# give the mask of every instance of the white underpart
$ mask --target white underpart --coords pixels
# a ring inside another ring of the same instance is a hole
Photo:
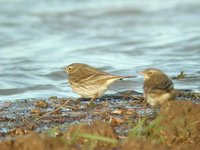
[[[147,102],[152,106],[159,105],[157,104],[162,104],[167,101],[170,100],[171,96],[171,94],[167,93],[163,93],[165,94],[161,94],[159,97],[157,94],[148,94],[147,97]]]
[[[76,85],[73,87],[71,86],[76,93],[80,95],[84,98],[92,98],[96,96],[99,97],[104,94],[104,93],[109,87],[112,83],[119,79],[120,78],[115,78],[108,80],[106,83],[99,86],[95,85],[85,85],[88,87],[86,88],[83,86],[78,85],[80,84],[73,83]]]

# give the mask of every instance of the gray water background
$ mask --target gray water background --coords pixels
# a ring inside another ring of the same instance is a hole
[[[119,75],[138,75],[135,79],[124,81],[120,81],[113,85],[108,93],[125,90],[134,90],[142,93],[142,86],[143,78],[136,73],[141,70],[148,67],[160,68],[171,77],[177,75],[180,71],[184,71],[188,77],[182,80],[174,81],[176,89],[188,89],[196,91],[200,91],[200,0],[167,0],[169,1],[158,0],[74,0],[0,0],[0,101],[30,98],[46,98],[50,96],[66,97],[70,96],[75,97],[79,96],[74,94],[66,81],[67,76],[60,68],[75,62],[79,62],[86,63],[111,73]]]

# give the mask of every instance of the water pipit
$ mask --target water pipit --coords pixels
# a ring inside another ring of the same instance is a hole
[[[80,95],[84,98],[91,98],[89,104],[94,100],[99,97],[103,95],[105,91],[109,88],[111,84],[118,80],[125,78],[130,78],[135,76],[120,76],[114,75],[104,72],[86,64],[78,63],[73,63],[66,67],[65,70],[68,75],[68,81],[73,91]]]
[[[161,105],[165,102],[171,100],[173,100],[175,97],[175,92],[172,80],[165,74],[160,70],[158,69],[146,69],[140,72],[144,77],[144,83],[143,87],[144,93],[144,97],[147,102],[148,103],[152,106]]]

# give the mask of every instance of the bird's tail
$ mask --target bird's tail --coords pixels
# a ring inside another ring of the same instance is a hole
[[[133,78],[137,76],[122,76],[112,75],[104,74],[106,75],[101,75],[101,80],[103,78],[117,80],[121,80],[127,78]]]

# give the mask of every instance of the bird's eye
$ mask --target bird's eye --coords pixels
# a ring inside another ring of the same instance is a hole
[[[73,69],[70,67],[69,66],[68,71],[71,71]]]
[[[153,73],[150,71],[149,70],[148,75],[151,75]]]

